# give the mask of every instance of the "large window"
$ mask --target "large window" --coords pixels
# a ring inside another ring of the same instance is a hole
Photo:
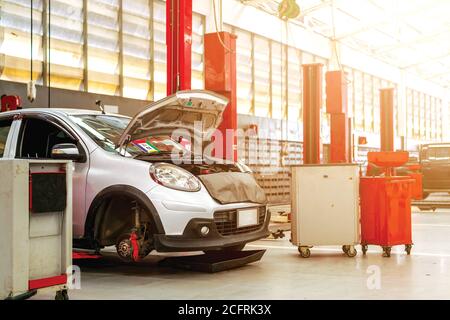
[[[225,25],[225,30],[233,32],[237,37],[237,105],[238,113],[283,120],[302,121],[302,64],[322,63],[326,72],[327,60],[302,51],[297,49],[243,30]],[[325,114],[325,87],[323,87],[323,125],[328,127],[328,119]]]
[[[431,140],[436,140],[437,138],[437,134],[436,115],[437,111],[436,110],[436,100],[438,100],[434,97],[431,97],[430,102],[430,134]]]
[[[0,35],[0,66],[0,79],[5,80],[21,82],[25,82],[31,80],[31,66],[30,62],[31,54],[31,39],[30,34],[31,30],[30,5],[30,1],[24,0],[1,0]],[[43,56],[42,37],[43,31],[42,22],[43,0],[34,0],[33,6],[33,79],[38,81],[38,83],[42,83],[42,66]]]
[[[238,30],[234,30],[237,36],[236,46],[237,80],[237,109],[239,113],[246,114],[252,114],[254,109],[253,108],[253,58],[252,35],[248,32]]]
[[[269,40],[261,37],[255,36],[254,39],[254,88],[255,92],[254,111],[255,115],[263,117],[270,117],[271,107],[271,102],[274,106],[275,101],[272,101],[271,92],[271,87],[270,85],[271,81],[270,74],[271,76],[270,44]]]
[[[380,89],[394,88],[394,124],[398,136],[400,133],[400,124],[403,123],[402,116],[398,111],[397,100],[397,85],[393,83],[359,71],[344,67],[348,88],[348,102],[349,114],[353,119],[353,126],[356,131],[379,134],[381,126],[380,119]],[[411,101],[412,97],[407,99]]]
[[[114,95],[120,95],[120,73],[119,56],[120,58],[119,33],[120,26],[119,21],[119,0],[88,0],[87,6],[88,18],[88,80],[89,78],[88,87],[90,92],[100,93]]]
[[[354,74],[354,115],[355,129],[360,131],[364,131],[364,97],[363,75],[360,71],[355,71]]]
[[[192,21],[192,70],[191,85],[192,89],[204,89],[204,59],[203,61],[204,53],[204,45],[203,41],[205,24],[204,26],[204,17],[199,15],[193,14]]]
[[[285,80],[286,69],[283,60],[285,60],[284,53],[284,46],[278,43],[272,43],[272,49],[271,53],[272,59],[271,69],[272,77],[271,82],[272,104],[271,117],[277,119],[284,119],[284,107],[285,89],[287,84]],[[261,49],[256,47],[259,51]]]
[[[413,91],[407,88],[406,93],[406,111],[407,115],[406,120],[406,129],[407,137],[412,138],[414,135],[414,102]]]
[[[363,79],[363,93],[364,115],[364,125],[365,131],[370,132],[374,132],[374,99],[373,84],[372,80],[373,80],[372,76],[368,75],[369,74],[364,74]]]
[[[154,1],[153,7],[153,11],[154,49],[154,99],[157,100],[162,98],[166,96],[167,88],[166,82],[167,80],[166,59],[167,59],[166,36],[166,24],[165,26],[166,8],[163,2]]]
[[[442,110],[442,100],[438,98],[410,89],[406,89],[407,116],[407,134],[409,138],[425,141],[439,141],[443,139],[442,122],[443,113]]]
[[[381,126],[380,119],[380,111],[381,113],[380,106],[380,89],[382,89],[382,83],[381,79],[377,78],[373,78],[373,95],[372,99],[373,117],[373,132],[378,133],[380,133]]]
[[[38,84],[61,88],[150,100],[166,97],[166,17],[165,2],[161,0],[33,0],[33,78]],[[0,39],[0,79],[27,83],[31,78],[30,70],[31,46],[31,9],[29,0],[1,0]],[[192,88],[204,88],[203,36],[204,32],[204,16],[193,13],[192,59]]]
[[[288,60],[287,69],[288,75],[287,79],[288,85],[288,119],[294,121],[302,118],[302,77],[301,59],[302,59],[300,50],[289,47],[288,50]]]
[[[84,46],[83,33],[83,23],[84,19],[83,12],[83,0],[52,0],[46,4],[45,11],[50,12],[50,16],[46,15],[47,40],[45,44],[44,52],[47,52],[47,72],[48,76],[47,81],[53,87],[79,90],[83,88],[83,75],[84,61],[83,50]]]
[[[123,96],[143,100],[152,99],[151,84],[152,77],[151,60],[151,20],[149,0],[134,0],[132,1],[123,1],[123,17],[122,22],[123,30],[122,42],[123,48]]]

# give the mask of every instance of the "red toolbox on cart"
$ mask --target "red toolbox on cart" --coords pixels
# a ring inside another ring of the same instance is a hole
[[[368,245],[378,245],[383,247],[384,255],[389,258],[392,246],[399,245],[405,245],[406,253],[410,254],[412,243],[411,205],[412,191],[415,181],[408,176],[391,176],[392,168],[404,164],[408,159],[408,152],[377,152],[375,153],[369,153],[369,162],[373,163],[378,166],[385,168],[385,176],[361,177],[360,182],[361,222],[361,238],[362,250],[364,254],[367,252]]]

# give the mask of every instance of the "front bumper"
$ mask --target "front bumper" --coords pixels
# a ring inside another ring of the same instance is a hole
[[[154,247],[159,252],[176,252],[214,250],[240,245],[267,237],[270,233],[268,229],[270,221],[270,214],[267,210],[265,221],[260,229],[250,232],[224,236],[220,234],[213,219],[192,219],[186,227],[182,235],[170,235],[158,234],[154,235]],[[199,231],[204,226],[209,227],[210,231],[207,236],[202,236]]]

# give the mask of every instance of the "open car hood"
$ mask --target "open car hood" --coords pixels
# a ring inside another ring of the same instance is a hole
[[[175,94],[158,101],[151,104],[135,115],[119,139],[117,145],[120,148],[130,141],[132,141],[150,136],[161,135],[171,135],[175,129],[186,129],[192,134],[206,139],[210,138],[213,132],[220,124],[222,120],[222,115],[224,110],[228,104],[228,99],[222,96],[209,91],[201,90],[192,90],[190,91],[180,91]],[[195,126],[195,122],[202,122],[201,130]]]

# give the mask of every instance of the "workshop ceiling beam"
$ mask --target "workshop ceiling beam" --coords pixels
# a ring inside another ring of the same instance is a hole
[[[383,15],[380,18],[379,16],[373,20],[367,22],[363,22],[357,25],[354,29],[336,36],[336,40],[341,40],[375,28],[383,24],[392,22],[397,20],[407,25],[408,23],[403,20],[412,15],[417,14],[421,12],[426,9],[427,5],[418,8],[417,7],[412,10],[405,12],[401,14],[395,11],[385,11]],[[336,8],[346,11],[343,8],[336,5]]]
[[[430,57],[428,56],[411,64],[409,64],[401,66],[402,69],[408,69],[412,68],[425,64],[433,62],[438,62],[445,65],[445,63],[441,61],[438,61],[450,57],[450,51],[449,51],[442,54],[438,56],[432,57]]]
[[[447,29],[441,30],[435,33],[431,34],[422,35],[411,40],[405,41],[401,41],[395,44],[385,46],[380,48],[376,50],[375,49],[376,53],[382,53],[395,50],[406,46],[410,46],[428,42],[440,36],[447,34],[449,34],[449,38],[450,36],[450,28]]]

